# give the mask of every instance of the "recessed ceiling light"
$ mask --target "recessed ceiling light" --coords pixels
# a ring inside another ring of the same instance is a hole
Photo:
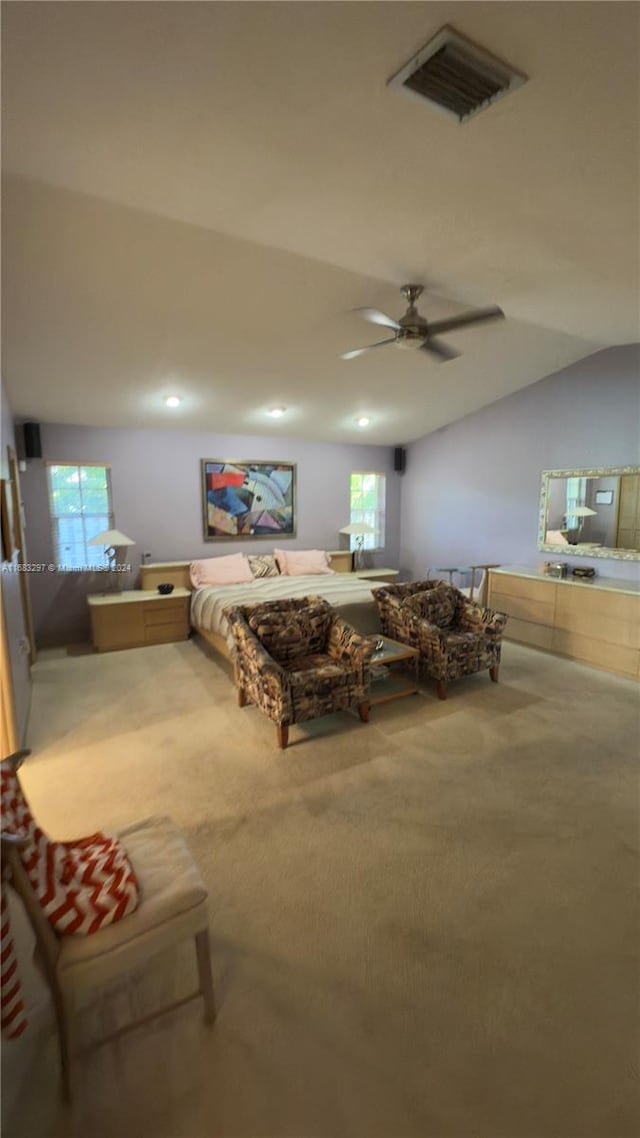
[[[166,398],[165,401],[166,406],[171,408],[175,408],[179,406],[181,402],[180,398],[174,395],[173,395]]]
[[[370,418],[366,416],[362,416],[357,419],[357,425],[362,428],[367,427],[370,423]]]
[[[275,418],[279,418],[283,416],[287,408],[283,406],[277,406],[269,409],[268,413],[271,417]]]

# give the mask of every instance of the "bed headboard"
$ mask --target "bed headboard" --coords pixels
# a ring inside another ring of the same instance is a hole
[[[173,562],[164,562],[148,563],[141,566],[140,588],[153,590],[161,583],[171,583],[178,587],[182,587],[192,590],[189,567],[191,562],[185,561],[177,561]],[[352,555],[350,551],[341,550],[328,552],[330,567],[336,572],[350,572],[352,568]]]
[[[185,561],[177,562],[148,563],[141,566],[140,588],[144,590],[151,590],[156,589],[159,583],[171,583],[177,587],[182,587],[192,590],[189,568],[190,562]]]

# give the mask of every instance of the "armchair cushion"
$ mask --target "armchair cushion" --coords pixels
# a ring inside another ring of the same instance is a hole
[[[314,700],[321,694],[338,688],[345,683],[345,669],[324,653],[314,653],[314,654],[292,660],[286,668],[294,700],[309,691],[309,685],[312,680],[313,688],[311,695]]]
[[[248,625],[258,638],[266,652],[282,665],[297,658],[311,655],[320,651],[324,648],[331,620],[331,611],[327,604],[319,599],[310,599],[309,603],[304,609],[275,608],[270,610],[265,606],[258,606],[248,617]]]
[[[406,599],[405,604],[407,609],[412,613],[426,620],[439,628],[447,628],[451,626],[456,615],[457,603],[455,591],[441,582],[436,587],[426,591],[414,593]]]

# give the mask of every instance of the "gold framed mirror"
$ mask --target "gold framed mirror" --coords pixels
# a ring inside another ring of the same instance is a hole
[[[609,558],[634,561],[640,560],[640,466],[624,466],[543,471],[541,484],[538,537],[538,549],[558,556],[563,554],[572,557]]]

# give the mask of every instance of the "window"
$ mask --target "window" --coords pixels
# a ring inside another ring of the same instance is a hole
[[[91,538],[104,530],[113,529],[113,515],[111,501],[110,468],[104,465],[48,464],[49,504],[52,524],[54,559],[59,568],[82,569],[88,566],[104,566],[108,564],[103,547],[89,544]]]
[[[576,520],[572,512],[572,508],[586,505],[586,499],[587,479],[583,477],[575,477],[566,479],[566,518],[572,520],[572,524],[576,525]]]
[[[350,546],[352,550],[360,549],[370,550],[384,548],[385,538],[386,475],[374,472],[352,472],[350,478],[350,520],[351,524],[364,522],[373,527],[374,533],[350,536]]]

